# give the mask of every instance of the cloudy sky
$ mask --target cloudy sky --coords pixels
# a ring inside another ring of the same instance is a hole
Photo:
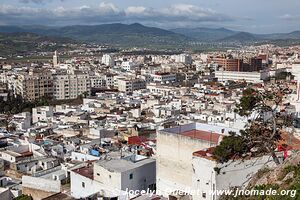
[[[223,27],[243,31],[258,33],[287,32],[296,30],[300,30],[300,14],[299,10],[300,6],[300,0],[105,0],[107,1],[99,0],[0,0],[0,25],[43,25],[56,26],[82,24],[97,24],[121,22],[122,23],[133,23],[137,22],[146,25],[164,28],[191,27]]]

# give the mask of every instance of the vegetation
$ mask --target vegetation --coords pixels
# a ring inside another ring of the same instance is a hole
[[[233,132],[230,132],[230,135],[226,137],[221,141],[220,145],[216,147],[213,153],[215,158],[220,162],[223,163],[225,163],[232,159],[239,157],[243,157],[248,151],[248,149],[246,145],[244,145],[244,141],[242,136],[240,136]]]
[[[15,96],[11,94],[9,94],[7,99],[5,102],[2,97],[2,99],[0,99],[0,113],[4,114],[8,114],[8,115],[12,114],[16,114],[22,112],[31,112],[32,108],[49,104],[48,99],[45,97],[39,99],[33,102],[27,101],[25,100],[20,96],[19,95]]]
[[[281,132],[282,128],[291,125],[291,116],[279,110],[279,106],[282,102],[285,92],[284,88],[273,87],[260,91],[249,88],[245,90],[239,104],[237,104],[235,112],[240,115],[249,118],[248,123],[244,130],[241,131],[239,135],[232,133],[223,139],[221,143],[215,149],[213,154],[217,161],[223,163],[231,159],[262,156],[263,155],[270,154],[276,164],[280,164],[275,152],[278,143],[281,139]]]
[[[24,112],[31,112],[32,108],[41,106],[54,105],[52,106],[64,104],[77,105],[81,104],[83,96],[79,96],[77,99],[67,100],[54,100],[51,98],[45,96],[38,99],[34,101],[28,101],[24,99],[20,96],[19,95],[15,96],[11,94],[9,94],[6,102],[2,97],[0,100],[0,113],[9,115]]]
[[[18,197],[14,198],[14,200],[33,200],[33,198],[32,197],[28,195],[23,194]]]
[[[56,49],[64,48],[63,44],[70,41],[70,38],[79,41],[97,44],[108,44],[116,47],[127,48],[137,47],[153,49],[181,49],[199,52],[214,50],[225,50],[240,47],[241,44],[248,45],[274,44],[284,46],[300,44],[300,31],[284,34],[253,34],[245,32],[238,32],[222,28],[220,29],[201,28],[189,29],[178,29],[166,30],[158,28],[144,26],[137,23],[128,25],[124,24],[117,23],[113,24],[107,24],[88,26],[77,25],[62,27],[32,26],[0,26],[0,56],[34,51],[52,51]],[[45,42],[55,43],[55,45],[45,45],[41,46],[41,41]]]
[[[288,76],[289,77],[292,79],[294,79],[294,74],[293,76],[291,72],[280,72],[275,78],[278,80],[286,80]]]
[[[31,33],[0,33],[0,56],[7,56],[17,54],[17,55],[21,55],[26,54],[26,55],[37,52],[46,52],[44,51],[52,52],[56,50],[62,50],[66,48],[63,44],[70,43],[74,41],[66,38],[52,37],[46,37]]]

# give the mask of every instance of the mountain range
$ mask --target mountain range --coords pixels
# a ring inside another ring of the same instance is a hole
[[[78,25],[61,27],[41,26],[0,26],[0,33],[31,33],[38,34],[42,36],[50,36],[70,38],[79,41],[90,42],[102,44],[107,44],[123,46],[141,46],[154,47],[163,45],[166,46],[173,46],[180,47],[190,43],[191,42],[200,42],[215,43],[224,42],[222,43],[231,42],[240,42],[242,43],[272,41],[281,40],[279,41],[288,40],[300,40],[300,31],[296,31],[289,33],[260,34],[256,34],[245,32],[236,31],[224,28],[180,28],[167,30],[159,28],[146,26],[136,23],[127,25],[127,24],[116,23],[112,24],[92,25]]]
[[[0,33],[15,33],[26,32],[33,33],[46,36],[51,36],[64,37],[74,39],[80,41],[124,46],[141,46],[148,45],[146,46],[165,45],[174,45],[186,43],[186,42],[191,40],[191,38],[171,31],[153,27],[148,27],[137,23],[128,25],[119,23],[113,24],[108,24],[88,26],[86,25],[79,25],[60,27],[36,26],[0,26]]]

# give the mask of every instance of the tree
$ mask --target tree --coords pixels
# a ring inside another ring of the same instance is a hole
[[[243,157],[248,151],[247,147],[248,146],[244,145],[244,141],[242,137],[233,132],[229,132],[229,136],[227,136],[221,141],[220,145],[216,147],[213,153],[215,158],[220,162],[223,163],[225,163],[232,159],[239,157]]]
[[[230,159],[237,157],[242,158],[250,156],[252,157],[261,156],[266,154],[270,154],[276,164],[280,164],[279,160],[275,152],[279,141],[282,140],[281,134],[284,127],[292,126],[292,119],[290,115],[284,111],[280,110],[283,100],[287,90],[276,86],[272,86],[261,91],[255,90],[252,88],[247,88],[243,93],[243,95],[236,107],[235,112],[244,117],[247,117],[248,122],[244,130],[240,131],[240,135],[232,134],[224,138],[220,144],[216,148],[214,152],[214,157],[220,162],[226,162]]]

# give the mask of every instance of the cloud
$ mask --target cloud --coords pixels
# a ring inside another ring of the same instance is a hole
[[[138,22],[148,24],[158,24],[162,25],[179,24],[189,24],[203,22],[216,22],[235,21],[234,17],[229,16],[222,14],[210,9],[202,8],[198,6],[187,4],[176,4],[165,8],[155,9],[149,7],[137,6],[131,6],[124,9],[119,8],[114,3],[103,2],[96,6],[83,5],[79,7],[70,8],[62,7],[58,7],[54,9],[46,8],[20,7],[16,7],[4,5],[0,5],[0,22],[8,24],[37,24],[60,25],[83,24],[93,24],[106,23],[121,22],[125,23]],[[24,0],[22,1],[41,2],[46,0]]]
[[[139,7],[128,7],[125,11],[128,18],[134,19],[134,18],[146,21],[165,22],[175,22],[180,23],[180,22],[184,23],[195,22],[218,22],[231,21],[235,18],[222,14],[218,13],[215,11],[188,4],[176,4],[169,7],[163,8],[160,10],[138,6]]]
[[[298,16],[294,16],[289,14],[284,14],[286,15],[279,16],[280,19],[289,21],[294,20],[296,20],[300,18]]]
[[[42,4],[47,3],[53,1],[51,0],[19,0],[20,3],[28,4],[29,3]],[[62,2],[66,0],[60,0]]]

